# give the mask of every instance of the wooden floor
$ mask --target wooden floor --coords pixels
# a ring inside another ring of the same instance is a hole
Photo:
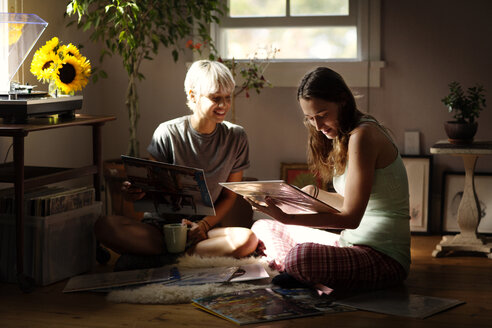
[[[413,236],[412,241],[412,269],[405,286],[409,293],[463,300],[465,304],[424,319],[413,319],[362,311],[332,314],[315,317],[273,322],[262,325],[251,325],[251,327],[380,327],[402,328],[407,327],[492,327],[492,260],[480,256],[451,256],[443,258],[431,258],[431,252],[440,240],[440,236]],[[0,284],[0,328],[27,327],[33,328],[74,327],[232,327],[236,325],[199,310],[189,304],[179,305],[147,305],[117,304],[106,301],[104,294],[92,293],[77,293],[65,294],[61,293],[66,280],[46,287],[38,287],[34,292],[27,294],[22,293],[16,284]]]

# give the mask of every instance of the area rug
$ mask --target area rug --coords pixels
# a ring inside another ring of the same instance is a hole
[[[204,297],[216,294],[270,286],[270,279],[264,279],[247,283],[210,283],[201,285],[183,286],[168,286],[161,284],[152,284],[130,289],[115,290],[108,293],[107,298],[110,302],[123,303],[156,304],[177,304],[190,303],[192,299],[197,298]],[[271,269],[263,258],[252,257],[237,259],[230,257],[210,257],[206,258],[194,255],[185,255],[178,259],[177,268],[231,267],[257,263],[262,265],[271,278],[279,273]]]

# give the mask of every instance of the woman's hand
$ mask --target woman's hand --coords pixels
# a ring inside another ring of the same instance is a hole
[[[198,223],[193,222],[187,219],[183,219],[181,223],[186,224],[189,229],[187,235],[187,242],[191,247],[199,242],[208,238],[207,234],[208,230],[208,226],[203,223],[202,224],[203,220]]]
[[[141,199],[145,196],[145,192],[143,192],[141,188],[137,188],[132,185],[130,181],[124,181],[122,184],[121,190],[124,194],[124,198],[129,201],[136,201]]]
[[[291,223],[292,219],[292,215],[289,215],[284,212],[277,206],[275,202],[272,198],[267,196],[265,199],[266,206],[262,205],[258,202],[250,198],[246,197],[245,196],[245,200],[252,205],[253,209],[259,211],[268,215],[283,223],[287,224]]]

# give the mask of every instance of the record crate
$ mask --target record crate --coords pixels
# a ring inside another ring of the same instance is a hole
[[[94,223],[102,213],[102,202],[94,202],[93,204],[78,209],[44,217],[34,216],[24,216],[24,273],[34,279],[37,285],[44,286],[91,270],[96,262],[96,242],[93,230]],[[0,281],[17,283],[16,246],[16,223],[15,216],[0,213]]]

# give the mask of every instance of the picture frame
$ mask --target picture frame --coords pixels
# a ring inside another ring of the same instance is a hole
[[[303,188],[304,186],[313,184],[317,186],[322,189],[327,189],[323,188],[323,184],[321,178],[315,176],[308,168],[308,164],[304,163],[281,163],[280,179],[285,181],[289,184],[293,185],[299,188]]]
[[[457,221],[457,213],[464,187],[465,177],[464,172],[458,172],[444,171],[442,179],[442,190],[441,213],[441,232],[444,234],[456,234],[460,231]],[[479,234],[492,235],[492,173],[485,173],[474,173],[474,179],[475,191],[479,202],[480,222],[477,231]]]
[[[429,234],[429,221],[430,207],[431,185],[430,183],[432,175],[432,155],[402,155],[402,160],[405,166],[407,172],[409,191],[410,226],[411,234]]]

